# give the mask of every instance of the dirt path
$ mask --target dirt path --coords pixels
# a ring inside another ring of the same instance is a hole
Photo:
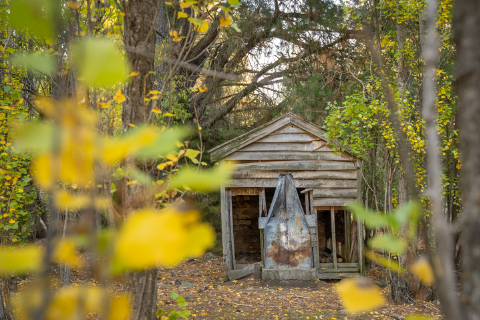
[[[393,319],[401,319],[407,315],[422,314],[437,318],[441,318],[438,305],[433,303],[417,303],[397,305],[389,301],[387,305],[379,309],[359,315],[352,315],[346,314],[334,289],[336,281],[317,281],[316,287],[311,289],[268,287],[250,278],[226,283],[225,265],[221,259],[211,260],[191,260],[174,269],[163,269],[159,271],[158,287],[159,307],[167,310],[176,306],[169,297],[170,292],[176,291],[190,303],[186,308],[192,313],[192,317],[196,319]],[[368,277],[380,284],[384,273],[378,269],[368,271]],[[193,284],[193,288],[184,288],[174,283],[176,279],[180,280],[184,286],[186,282]],[[383,293],[387,296],[387,288],[382,288]]]

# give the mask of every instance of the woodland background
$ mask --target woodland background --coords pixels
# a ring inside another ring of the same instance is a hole
[[[139,208],[138,193],[150,183],[149,176],[158,185],[175,176],[178,167],[195,166],[202,171],[202,168],[215,167],[204,151],[269,121],[290,110],[327,130],[329,138],[337,142],[337,150],[349,149],[363,160],[363,206],[387,216],[412,200],[420,202],[419,236],[405,236],[404,230],[396,233],[401,238],[408,238],[408,248],[399,254],[383,252],[385,258],[406,267],[424,253],[430,257],[438,285],[436,288],[421,283],[409,270],[402,275],[390,271],[391,296],[395,301],[436,300],[437,293],[450,319],[463,312],[474,320],[479,307],[467,299],[465,311],[460,311],[458,299],[446,291],[462,281],[457,275],[469,270],[468,275],[477,279],[465,287],[468,296],[475,297],[475,281],[480,281],[475,265],[477,242],[473,228],[478,225],[476,196],[476,126],[469,124],[478,118],[473,88],[479,70],[478,53],[468,38],[479,34],[475,26],[476,1],[445,0],[425,2],[416,0],[327,1],[327,0],[302,0],[302,1],[253,0],[187,1],[142,0],[0,1],[0,23],[2,28],[0,52],[0,241],[3,246],[25,244],[54,230],[51,237],[75,233],[85,213],[69,202],[66,210],[53,210],[50,202],[57,197],[52,190],[33,183],[31,165],[36,153],[15,153],[16,128],[19,124],[51,119],[63,121],[40,102],[47,97],[56,101],[74,100],[97,115],[95,131],[98,136],[114,140],[146,123],[157,128],[191,127],[190,133],[172,136],[178,139],[177,147],[183,149],[150,163],[123,158],[102,174],[101,191],[108,201],[108,210],[98,212],[96,228],[117,226],[131,209]],[[225,174],[212,171],[205,176],[193,177],[192,186],[154,192],[154,208],[167,207],[181,200],[199,208],[203,221],[211,222],[217,234],[220,233],[219,196],[213,191]],[[153,300],[134,300],[134,312],[138,319],[150,319]],[[55,188],[82,195],[81,186],[60,178]],[[138,284],[156,278],[156,270],[141,272],[132,276]],[[133,286],[134,296],[153,297],[150,286]],[[98,44],[74,46],[89,39],[108,39],[115,47]],[[388,231],[388,227],[367,229],[365,246],[370,238]],[[435,267],[435,252],[448,261],[442,273]],[[427,133],[439,140],[427,153]],[[107,68],[114,79],[100,77],[94,71]],[[427,60],[424,53],[433,47],[439,59]],[[60,273],[65,285],[70,282],[68,268]],[[216,182],[204,187],[198,179],[211,179]],[[462,93],[470,105],[461,109]],[[176,186],[190,185],[179,178]],[[462,221],[462,209],[471,210]],[[441,220],[435,229],[435,217]],[[466,137],[461,151],[461,137]],[[451,239],[442,244],[439,238]]]

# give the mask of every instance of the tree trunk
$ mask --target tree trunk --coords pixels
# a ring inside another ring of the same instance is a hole
[[[11,316],[8,310],[5,305],[4,292],[4,288],[6,287],[5,285],[0,288],[0,320],[10,320],[11,318]],[[3,283],[6,284],[6,280],[4,280]]]
[[[462,309],[464,313],[463,319],[480,319],[480,303],[478,303],[480,296],[480,238],[478,234],[480,227],[480,145],[478,141],[480,133],[480,91],[478,87],[480,80],[480,26],[478,22],[480,17],[480,2],[476,0],[456,0],[455,5],[453,23],[453,33],[457,51],[456,72],[456,86],[459,98],[458,113],[460,136],[460,146],[463,165],[461,169],[461,187],[463,203],[462,224],[462,239],[463,293],[461,297],[464,304]]]
[[[133,72],[138,72],[137,76],[132,77],[127,87],[126,101],[123,109],[122,118],[124,130],[127,130],[131,124],[141,124],[147,122],[151,111],[151,103],[143,101],[145,97],[153,89],[154,74],[150,73],[154,69],[156,34],[156,11],[159,7],[156,0],[139,0],[126,2],[124,25],[124,41],[128,59]]]
[[[128,130],[132,124],[143,124],[148,122],[151,111],[151,104],[143,100],[153,88],[155,78],[153,73],[154,69],[156,36],[156,19],[159,6],[158,0],[137,0],[125,2],[124,35],[124,41],[128,59],[133,72],[138,72],[127,85],[126,94],[126,101],[123,107],[122,118],[124,131]],[[138,273],[134,273],[130,279],[130,289],[133,295],[133,320],[148,320],[155,319],[157,300],[156,284],[157,270],[153,269]],[[132,209],[132,200],[135,190],[123,180],[122,187],[122,210],[125,217]],[[133,160],[127,159],[125,166],[135,166]]]
[[[157,299],[157,288],[156,284],[157,276],[157,269],[152,269],[140,273],[140,272],[132,274],[130,278],[130,290],[133,296],[132,307],[133,305],[132,320],[151,320],[156,319]]]

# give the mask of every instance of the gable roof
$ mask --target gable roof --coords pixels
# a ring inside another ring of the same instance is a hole
[[[285,114],[274,119],[269,122],[250,131],[207,151],[211,156],[211,160],[215,162],[226,157],[227,156],[252,143],[289,124],[292,124],[312,135],[318,137],[318,138],[327,142],[327,144],[333,144],[325,136],[325,131],[317,126],[304,120],[299,116],[291,112]]]

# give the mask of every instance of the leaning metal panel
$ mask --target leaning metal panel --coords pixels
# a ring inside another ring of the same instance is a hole
[[[280,175],[274,197],[270,209],[265,227],[265,268],[269,269],[280,268],[295,268],[308,269],[312,267],[312,255],[309,229],[305,215],[291,174]]]

